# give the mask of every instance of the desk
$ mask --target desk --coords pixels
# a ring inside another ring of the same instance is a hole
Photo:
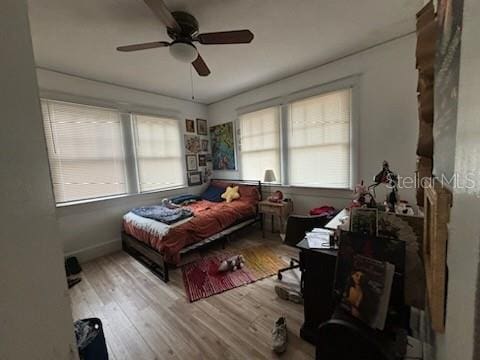
[[[304,300],[304,323],[300,330],[300,336],[305,340],[315,345],[319,325],[331,318],[334,309],[333,296],[333,286],[337,254],[337,250],[317,249],[310,249],[308,242],[305,238],[296,245],[300,250],[300,269],[302,274],[301,289]]]
[[[325,228],[331,230],[337,230],[341,225],[345,224],[346,230],[350,229],[349,228],[349,220],[347,219],[350,215],[350,210],[348,209],[343,209],[331,220],[325,225]],[[346,221],[343,220],[346,219]]]

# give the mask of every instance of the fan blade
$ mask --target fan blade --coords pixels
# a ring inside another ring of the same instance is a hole
[[[173,29],[179,32],[182,30],[180,26],[173,16],[170,11],[162,0],[144,0],[147,5],[157,17],[159,17],[162,22],[169,28]]]
[[[170,45],[169,42],[163,41],[158,41],[156,42],[152,42],[136,44],[124,46],[117,47],[117,51],[127,52],[156,48],[164,47],[168,47]]]
[[[192,62],[192,64],[195,69],[200,76],[208,76],[210,73],[210,71],[208,67],[199,53],[198,56],[196,60]]]
[[[216,32],[199,34],[197,37],[198,41],[202,44],[208,45],[209,44],[228,44],[249,43],[253,40],[254,36],[250,30],[236,30],[234,31]]]

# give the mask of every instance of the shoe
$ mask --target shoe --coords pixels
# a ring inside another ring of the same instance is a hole
[[[288,300],[298,304],[303,304],[303,298],[301,294],[297,291],[288,289],[288,288],[278,285],[275,286],[275,291],[278,297],[284,300]]]
[[[67,278],[67,282],[69,290],[71,288],[80,282],[81,282],[82,279],[80,278]]]
[[[287,334],[286,319],[282,316],[275,321],[273,330],[272,331],[272,350],[279,354],[285,352],[287,345]]]

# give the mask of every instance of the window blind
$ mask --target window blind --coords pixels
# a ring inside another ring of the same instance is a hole
[[[120,114],[115,110],[48,100],[41,100],[45,131],[54,192],[57,203],[122,194],[127,193],[125,162]]]
[[[280,151],[280,119],[278,106],[265,109],[245,114],[239,117],[240,131],[240,149],[242,178],[250,180],[259,180],[263,181],[265,170],[270,169],[274,170],[277,182],[281,182]]]
[[[179,123],[177,120],[152,116],[134,114],[136,156],[138,171],[139,187],[141,192],[149,191],[168,188],[184,185],[184,176],[182,156],[182,141]]]
[[[335,188],[350,188],[350,160],[351,102],[351,89],[345,89],[290,103],[290,115],[288,121],[288,168],[289,181],[290,185]]]

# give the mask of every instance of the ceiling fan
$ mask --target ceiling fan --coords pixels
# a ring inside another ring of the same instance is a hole
[[[197,21],[194,16],[186,12],[180,11],[170,12],[163,0],[144,0],[147,5],[153,12],[167,27],[167,33],[173,41],[159,41],[143,43],[117,47],[117,51],[128,52],[155,48],[164,47],[169,47],[170,52],[173,57],[183,62],[191,63],[200,76],[207,76],[211,73],[208,67],[193,43],[198,42],[204,45],[235,44],[250,43],[254,37],[253,33],[249,30],[240,30],[205,33],[199,34],[199,26]]]

